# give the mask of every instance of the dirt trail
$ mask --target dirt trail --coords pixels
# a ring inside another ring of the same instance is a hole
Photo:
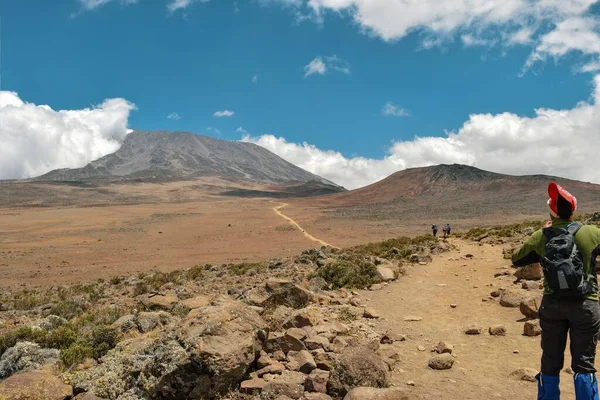
[[[311,235],[294,220],[281,212],[281,209],[285,208],[289,204],[283,203],[273,208],[273,211],[278,215],[286,220],[295,227],[300,230],[305,237],[311,240],[319,243],[323,246],[327,246],[335,248],[339,248],[326,242]]]
[[[499,399],[522,400],[536,398],[536,383],[519,381],[507,376],[518,368],[539,368],[540,348],[540,337],[534,338],[523,336],[522,316],[517,308],[506,308],[489,299],[490,292],[501,287],[518,288],[512,284],[513,277],[494,278],[494,273],[510,264],[502,258],[502,247],[480,246],[470,242],[451,239],[460,248],[436,257],[431,264],[408,267],[408,275],[379,291],[362,293],[367,300],[367,305],[377,310],[385,320],[384,324],[397,333],[407,335],[407,341],[396,343],[401,357],[400,364],[392,374],[392,383],[401,387],[407,387],[407,381],[414,381],[415,385],[411,390],[427,399],[440,398],[448,400],[477,399]],[[432,371],[427,366],[432,347],[442,340],[454,345],[456,363],[452,369],[447,371]],[[564,400],[574,399],[572,377],[563,371],[561,386]],[[486,330],[480,336],[469,336],[463,333],[464,327],[475,322]],[[495,324],[503,324],[507,330],[507,335],[503,337],[489,335],[486,329]],[[423,317],[421,322],[404,322],[406,316]],[[570,356],[567,351],[565,358],[565,369],[570,363]],[[417,346],[424,346],[426,351],[419,351]],[[473,258],[466,258],[465,254],[472,254]],[[451,308],[450,304],[456,304],[456,308]]]

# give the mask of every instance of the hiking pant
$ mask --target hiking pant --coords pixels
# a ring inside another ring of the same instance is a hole
[[[550,296],[544,296],[539,311],[540,324],[542,329],[541,347],[543,351],[541,363],[541,371],[543,375],[558,376],[563,367],[564,361],[564,353],[567,341],[567,334],[570,334],[570,348],[572,359],[571,367],[574,373],[591,374],[596,372],[594,364],[598,334],[600,330],[600,305],[597,301],[589,300],[567,300],[554,298]]]

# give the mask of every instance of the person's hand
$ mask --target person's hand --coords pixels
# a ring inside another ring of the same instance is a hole
[[[544,228],[548,228],[552,226],[552,222],[553,221],[549,220],[545,223]]]

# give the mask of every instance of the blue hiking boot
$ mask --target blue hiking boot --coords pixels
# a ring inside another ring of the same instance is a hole
[[[574,376],[575,391],[576,395],[576,400],[599,400],[598,389],[598,385],[597,380],[595,374],[576,373]]]
[[[560,391],[559,384],[560,380],[559,376],[554,376],[544,375],[540,373],[536,376],[538,383],[538,400],[560,400]],[[577,400],[580,400],[578,396]],[[594,399],[591,396],[590,399]]]

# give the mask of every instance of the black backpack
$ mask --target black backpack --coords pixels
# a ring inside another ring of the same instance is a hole
[[[575,235],[582,226],[577,223],[572,223],[566,228],[558,228],[550,227],[544,229],[543,233],[547,237],[547,241],[541,263],[546,281],[553,294],[559,297],[581,298],[589,294],[593,293],[594,289],[590,281],[589,276],[585,275],[583,258],[577,247],[575,240]]]

